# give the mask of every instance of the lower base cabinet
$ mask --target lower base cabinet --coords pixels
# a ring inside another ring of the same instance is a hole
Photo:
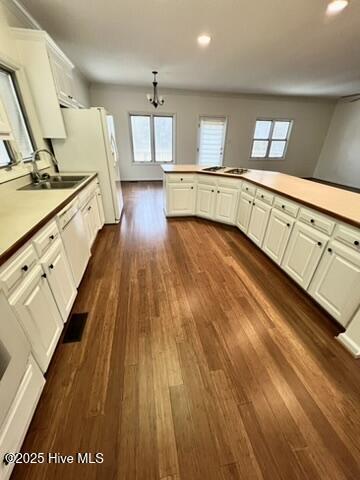
[[[241,193],[239,200],[239,204],[237,218],[236,223],[239,228],[243,233],[247,233],[252,211],[253,205],[253,197],[245,193]]]
[[[24,331],[31,345],[33,353],[42,371],[46,371],[62,331],[63,327],[63,322],[51,291],[45,274],[40,266],[36,265],[26,278],[9,299],[9,303],[13,308]]]
[[[322,258],[310,285],[309,292],[317,302],[325,308],[339,323],[345,327],[350,321],[357,309],[360,302],[360,257],[358,252],[336,241],[331,241]]]
[[[282,268],[300,285],[305,289],[307,289],[328,241],[328,237],[324,235],[320,232],[300,222],[296,222],[286,250],[282,264]]]
[[[295,222],[291,217],[275,209],[273,209],[271,213],[263,245],[264,252],[274,261],[279,265],[281,262]]]
[[[234,225],[236,218],[236,212],[238,197],[238,190],[234,188],[230,188],[219,186],[216,191],[215,221],[216,220],[220,222]]]
[[[14,465],[3,461],[5,453],[19,452],[35,410],[43,388],[45,383],[45,380],[38,366],[31,355],[24,375],[13,402],[1,427],[0,434],[0,480],[8,480],[11,474]]]
[[[195,211],[196,192],[194,184],[184,183],[173,183],[168,186],[168,191],[167,193],[168,197],[167,201],[168,209],[167,214],[175,216],[183,216],[194,215]]]
[[[46,274],[50,287],[64,323],[67,321],[69,315],[77,294],[77,291],[71,270],[61,241],[59,239],[41,260],[41,263]]]
[[[197,190],[196,211],[196,215],[204,218],[213,219],[214,215],[216,195],[216,188],[214,185],[198,184]]]
[[[261,248],[265,234],[271,210],[271,207],[263,202],[257,200],[253,202],[253,206],[249,225],[248,230],[248,235],[251,240],[257,245]]]

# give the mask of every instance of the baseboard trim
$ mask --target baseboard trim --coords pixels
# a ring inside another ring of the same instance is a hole
[[[354,358],[360,358],[360,346],[354,342],[351,338],[346,335],[346,332],[344,332],[335,337],[337,341],[341,343],[345,349],[349,351]]]

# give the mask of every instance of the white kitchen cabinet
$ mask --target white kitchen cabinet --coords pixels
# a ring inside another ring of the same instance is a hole
[[[346,326],[349,322],[359,306],[360,300],[360,253],[351,248],[344,245],[337,241],[331,241],[322,258],[308,290],[315,300],[325,308],[341,325]]]
[[[12,139],[12,132],[10,123],[4,106],[0,98],[0,140],[8,140]]]
[[[230,188],[219,186],[216,191],[215,220],[226,223],[234,225],[236,217],[236,210],[238,198],[238,190],[234,188]]]
[[[204,218],[213,219],[214,217],[215,206],[216,196],[216,186],[212,185],[202,184],[198,184],[197,191],[196,211],[196,215]]]
[[[56,89],[58,98],[61,105],[72,107],[76,106],[74,103],[74,93],[72,72],[72,68],[66,63],[62,57],[52,50],[50,50],[49,57],[53,74]]]
[[[327,243],[328,237],[316,230],[300,222],[296,222],[287,247],[282,264],[282,268],[299,284],[305,289],[307,289]]]
[[[291,217],[275,209],[273,209],[271,213],[263,245],[264,252],[268,254],[272,260],[279,264],[281,263],[283,256],[291,234],[294,223],[294,219]]]
[[[0,433],[0,480],[8,480],[14,467],[14,463],[7,464],[3,460],[6,453],[20,452],[23,441],[39,400],[42,391],[45,384],[45,380],[38,366],[32,356],[30,355],[24,374],[11,406],[7,413],[4,421],[1,426]]]
[[[253,201],[253,206],[252,210],[251,217],[248,229],[248,235],[251,240],[260,247],[261,247],[265,234],[271,210],[271,206],[259,200],[255,200],[257,201]]]
[[[63,328],[63,322],[51,291],[45,274],[40,266],[36,265],[9,299],[9,303],[13,308],[20,322],[31,345],[33,353],[37,361],[43,372],[45,372],[48,366]]]
[[[240,230],[241,230],[245,233],[247,233],[253,206],[253,197],[246,193],[242,192],[239,199],[239,203],[236,223]]]
[[[194,215],[195,211],[196,192],[195,185],[190,183],[170,183],[168,186],[168,203],[168,209],[167,214],[170,216],[183,216]]]
[[[95,193],[94,193],[86,205],[83,207],[82,212],[86,227],[88,236],[89,247],[91,248],[94,242],[98,232],[100,224],[100,220],[97,201]]]
[[[99,219],[99,231],[104,226],[105,220],[104,210],[103,206],[102,197],[101,191],[99,187],[97,187],[96,192],[97,205],[98,209]]]
[[[77,291],[70,267],[61,241],[59,239],[48,252],[41,259],[41,263],[45,272],[46,272],[50,287],[61,315],[64,322],[66,322],[77,294]]]

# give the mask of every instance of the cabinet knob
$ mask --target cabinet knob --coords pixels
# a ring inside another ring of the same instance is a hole
[[[211,190],[212,193],[214,193],[214,190]]]
[[[281,208],[284,209],[285,209],[285,205],[282,205]]]
[[[263,193],[261,196],[262,200],[264,197]]]
[[[194,189],[193,185],[192,187],[191,185],[191,189]]]
[[[249,202],[249,204],[253,203],[250,201],[252,200],[247,201]]]
[[[255,206],[255,202],[253,202],[254,207]]]
[[[332,249],[330,248],[328,248],[328,252],[331,253],[332,253]]]
[[[219,194],[220,192],[218,189],[217,193]]]
[[[245,191],[248,191],[248,187],[244,188],[247,190]]]
[[[357,241],[354,241],[354,245],[357,246],[359,246],[359,241],[355,240]]]
[[[88,209],[89,212],[91,210],[91,206],[89,206]]]
[[[310,221],[312,224],[316,222],[314,221],[316,220],[312,219]]]
[[[55,236],[54,235],[50,235],[49,238],[50,240],[54,240]]]
[[[54,265],[52,264],[50,264],[49,267],[50,269],[54,269]]]
[[[47,277],[46,273],[43,273],[41,276],[41,277],[46,279]]]
[[[26,265],[25,264],[22,268],[22,269],[24,272],[28,271],[28,268],[30,268]]]
[[[180,181],[183,181],[183,178],[180,178]]]
[[[322,242],[318,242],[317,245],[321,247],[322,246]]]
[[[291,226],[290,223],[287,223],[287,227],[290,227]]]

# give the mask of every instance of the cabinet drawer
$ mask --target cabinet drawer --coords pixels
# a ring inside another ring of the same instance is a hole
[[[326,234],[331,235],[333,231],[335,226],[335,222],[324,216],[307,209],[301,207],[298,219],[308,224],[314,228]]]
[[[274,200],[274,195],[265,190],[261,189],[257,189],[256,194],[256,198],[260,199],[260,200],[269,205],[272,205]]]
[[[98,187],[98,184],[96,179],[93,180],[93,181],[80,192],[78,196],[79,202],[81,207],[86,203],[87,203],[90,198],[94,193]]]
[[[246,192],[247,193],[252,196],[255,196],[256,188],[254,185],[246,182],[242,182],[242,191]]]
[[[40,258],[54,242],[59,236],[59,231],[55,220],[53,220],[38,234],[33,238],[33,244],[37,253]]]
[[[207,185],[216,186],[218,182],[217,176],[213,175],[197,175],[197,182],[200,186],[200,184]]]
[[[7,293],[23,280],[31,270],[33,266],[37,263],[37,257],[35,249],[32,245],[29,245],[13,256],[1,271],[0,276],[0,283],[1,285]]]
[[[360,229],[351,228],[347,226],[341,225],[337,225],[335,231],[334,235],[334,239],[338,240],[343,243],[349,246],[360,252]]]
[[[279,197],[275,197],[274,206],[276,208],[286,213],[295,218],[296,218],[299,210],[299,206],[296,204],[284,199],[285,198]]]
[[[195,182],[195,178],[196,178],[194,174],[188,174],[184,173],[186,174],[167,174],[166,178],[168,183],[191,183]]]
[[[2,426],[0,434],[0,455],[1,461],[4,457],[4,454],[8,452],[19,452],[36,407],[45,382],[44,378],[34,359],[30,355],[27,367],[19,387],[13,402]],[[15,464],[4,465],[6,464],[2,461],[0,463],[0,479],[8,479]]]

